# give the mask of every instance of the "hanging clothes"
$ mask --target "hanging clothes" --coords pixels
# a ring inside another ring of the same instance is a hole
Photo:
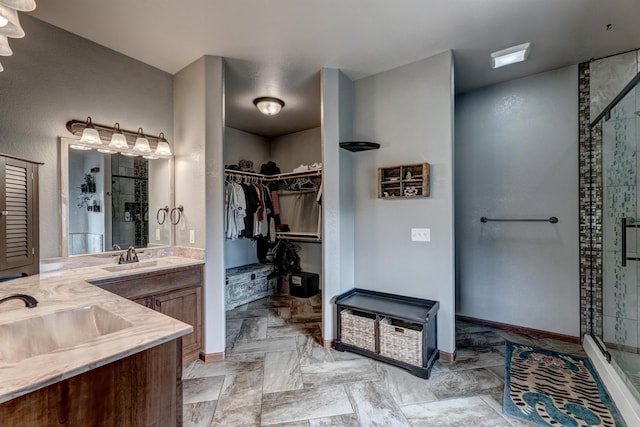
[[[244,218],[246,217],[246,205],[245,192],[239,184],[234,182],[227,182],[225,185],[225,213],[224,217],[225,229],[225,237],[233,240],[238,238],[244,230],[245,226]]]
[[[254,186],[245,184],[246,185],[242,185],[245,194],[246,206],[246,215],[244,219],[245,224],[245,228],[242,236],[250,238],[254,238],[254,216],[257,211],[259,207],[259,203],[258,196],[256,190]]]

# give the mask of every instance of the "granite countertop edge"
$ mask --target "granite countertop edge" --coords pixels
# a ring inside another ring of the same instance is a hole
[[[93,265],[83,267],[81,261],[75,260],[68,264],[58,258],[58,268],[38,275],[24,277],[0,283],[0,296],[23,293],[34,297],[40,302],[36,308],[26,309],[20,300],[6,302],[0,305],[0,326],[6,324],[63,311],[92,306],[98,306],[130,322],[132,326],[91,340],[75,346],[28,358],[18,362],[7,362],[0,359],[0,404],[47,386],[181,337],[193,331],[192,326],[184,323],[102,289],[88,281],[109,278],[134,276],[139,274],[205,264],[202,260],[171,256],[148,259],[140,262],[156,262],[141,268],[134,265],[116,272],[106,271],[104,267],[115,265],[112,259]]]

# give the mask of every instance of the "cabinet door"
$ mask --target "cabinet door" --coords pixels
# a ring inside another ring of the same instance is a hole
[[[27,162],[9,158],[0,157],[0,270],[16,269],[25,266],[34,265],[36,258],[36,252],[34,238],[35,229],[33,197],[34,185],[34,171],[33,165]]]
[[[153,309],[153,297],[140,297],[142,298],[137,298],[132,300],[132,301],[149,308]]]
[[[197,353],[201,349],[202,332],[201,293],[201,288],[197,287],[168,293],[154,298],[157,311],[193,326],[194,330],[193,332],[182,337],[183,349],[183,353],[186,357],[193,352]]]

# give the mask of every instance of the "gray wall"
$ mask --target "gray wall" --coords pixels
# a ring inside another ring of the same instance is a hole
[[[354,156],[355,208],[355,283],[358,287],[441,301],[438,315],[438,344],[442,351],[451,353],[455,350],[454,327],[454,279],[453,138],[452,55],[449,51],[444,53],[376,75],[355,82],[354,99],[354,139],[379,142],[382,149],[358,153]],[[405,200],[383,200],[377,198],[377,168],[381,167],[426,162],[431,163],[431,193],[430,197]],[[427,243],[410,241],[411,228],[431,228],[431,241]]]
[[[261,165],[270,159],[270,144],[268,139],[260,136],[229,127],[225,127],[224,164],[238,164],[238,160],[249,160],[253,161],[255,171],[259,173]]]
[[[313,128],[307,130],[290,134],[284,135],[270,139],[270,153],[271,159],[275,161],[279,167],[282,173],[290,172],[301,164],[310,164],[322,161],[322,156],[320,140],[321,140],[321,128]]]
[[[223,163],[224,123],[224,63],[221,57],[204,56],[175,74],[174,93],[175,146],[175,168],[176,204],[183,204],[185,210],[183,218],[176,228],[176,245],[204,248],[205,272],[204,301],[204,354],[223,353],[225,346],[225,323],[224,294],[225,279],[224,256],[223,213],[224,196],[223,189],[224,176]],[[195,230],[195,243],[189,243],[189,230]]]
[[[46,163],[40,169],[40,252],[42,258],[58,256],[59,228],[58,201],[58,171],[57,136],[70,136],[64,125],[71,119],[84,119],[90,114],[96,123],[111,125],[118,121],[122,128],[134,130],[142,126],[147,134],[156,134],[163,131],[171,143],[173,136],[172,83],[171,75],[24,14],[20,18],[26,33],[25,39],[11,39],[14,56],[1,59],[5,69],[0,78],[0,152],[40,161]]]
[[[355,261],[355,212],[354,201],[355,197],[354,174],[354,161],[361,153],[354,153],[344,149],[339,149],[340,175],[340,215],[341,227],[340,231],[341,269],[340,285],[343,292],[355,287],[354,281],[355,277],[354,267]],[[354,89],[354,84],[344,73],[340,72],[338,81],[339,93],[339,133],[340,141],[348,141],[353,140]]]
[[[175,228],[176,236],[175,245],[204,248],[205,242],[206,219],[205,208],[205,129],[206,125],[205,92],[206,85],[205,76],[205,58],[203,57],[176,73],[174,77],[174,114],[175,146],[174,150],[175,164],[175,202],[176,206],[183,204],[184,210],[181,220]],[[189,243],[189,230],[195,230],[195,243]]]
[[[575,336],[579,334],[578,167],[578,73],[576,65],[472,91],[456,98],[456,178],[457,312],[461,315]],[[546,218],[557,215],[560,223],[480,223],[481,216],[492,218]]]

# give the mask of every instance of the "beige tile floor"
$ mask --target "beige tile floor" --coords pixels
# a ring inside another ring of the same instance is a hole
[[[457,359],[455,363],[437,362],[429,380],[417,378],[405,370],[350,353],[323,348],[320,344],[321,296],[305,299],[287,296],[273,296],[227,311],[227,360],[205,364],[198,360],[184,368],[184,425],[201,427],[218,426],[301,426],[308,427],[331,426],[428,426],[508,427],[529,425],[502,415],[502,398],[504,386],[504,339],[575,354],[584,354],[580,346],[552,340],[517,334],[462,322],[456,323]]]

